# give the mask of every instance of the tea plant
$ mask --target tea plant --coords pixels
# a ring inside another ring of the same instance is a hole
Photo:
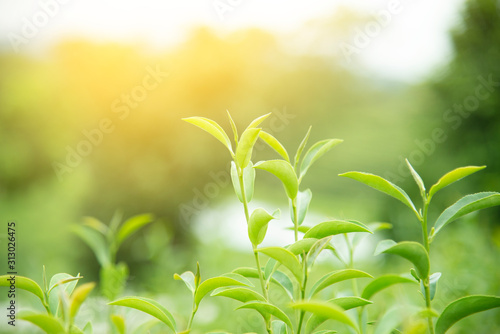
[[[74,276],[64,273],[55,274],[47,284],[46,276],[44,267],[43,274],[43,288],[32,279],[22,276],[17,276],[13,277],[8,275],[0,276],[0,286],[10,287],[13,283],[18,288],[29,292],[38,297],[47,313],[40,313],[29,311],[21,311],[17,317],[22,320],[28,321],[37,326],[48,334],[92,334],[92,326],[89,321],[83,329],[74,326],[74,321],[80,307],[95,286],[93,282],[84,284],[76,288],[77,283],[83,277],[79,275]]]
[[[432,198],[438,191],[455,182],[486,167],[469,166],[458,168],[444,175],[427,191],[422,179],[407,160],[407,165],[415,182],[419,188],[422,202],[422,208],[417,209],[408,195],[403,189],[379,176],[367,173],[357,172],[349,172],[339,175],[356,180],[397,199],[407,206],[417,218],[422,230],[422,242],[405,241],[397,243],[392,240],[385,240],[380,242],[376,249],[376,254],[384,253],[398,255],[410,261],[416,267],[410,269],[411,274],[421,286],[421,291],[425,301],[425,308],[419,313],[427,318],[427,325],[429,333],[443,334],[454,324],[463,318],[472,314],[500,306],[500,297],[477,295],[463,297],[450,303],[440,314],[432,308],[431,304],[436,292],[438,281],[441,276],[441,272],[431,273],[430,255],[430,245],[441,230],[450,223],[469,213],[482,209],[500,205],[500,193],[494,192],[484,192],[467,195],[462,198],[442,212],[429,231],[428,212]],[[433,323],[435,316],[438,320]]]

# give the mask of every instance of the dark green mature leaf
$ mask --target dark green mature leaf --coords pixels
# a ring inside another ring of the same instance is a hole
[[[325,237],[330,236],[346,233],[359,232],[365,232],[372,233],[368,228],[363,226],[359,223],[355,223],[350,221],[336,220],[331,221],[323,222],[315,226],[310,229],[305,233],[304,238],[312,238],[321,239]]]
[[[252,154],[254,145],[258,138],[261,130],[260,128],[251,128],[246,130],[245,130],[241,136],[240,140],[237,147],[235,155],[235,159],[236,163],[239,168],[245,168],[249,163],[251,159]]]
[[[141,214],[130,218],[126,221],[124,223],[118,231],[116,240],[117,242],[117,248],[129,237],[135,232],[144,226],[154,221],[154,216],[151,214]]]
[[[283,146],[275,137],[268,133],[264,131],[261,131],[259,135],[262,140],[279,154],[288,162],[290,162],[290,160],[288,154],[286,150]]]
[[[308,189],[302,192],[300,190],[297,195],[296,201],[297,213],[297,224],[300,225],[302,224],[304,220],[308,210],[312,197],[312,192]],[[292,220],[294,220],[293,216],[293,212],[292,213]],[[292,209],[293,210],[293,208],[291,205]]]
[[[36,296],[43,302],[44,298],[44,294],[42,288],[33,280],[29,278],[22,276],[15,276],[15,282],[14,284],[17,289],[22,289],[32,293]],[[0,286],[10,287],[13,281],[9,281],[12,277],[9,275],[2,275],[0,278]]]
[[[69,307],[69,312],[70,318],[74,318],[76,315],[82,304],[94,288],[96,284],[94,282],[90,282],[82,285],[75,290],[71,295]]]
[[[323,140],[318,142],[311,146],[305,155],[302,161],[300,169],[300,175],[299,180],[305,175],[312,164],[321,157],[332,148],[337,145],[343,142],[343,140],[337,139],[329,139]]]
[[[369,274],[360,270],[352,269],[344,269],[332,272],[325,275],[317,281],[311,289],[309,294],[311,298],[312,297],[319,292],[327,287],[331,285],[348,279],[361,278],[374,278]]]
[[[398,275],[388,274],[378,277],[369,283],[364,289],[362,293],[362,298],[366,299],[370,299],[374,295],[379,292],[393,285],[403,283],[411,283],[416,284],[417,282],[410,278],[405,277]]]
[[[265,298],[263,296],[256,292],[247,288],[241,287],[234,288],[224,289],[219,290],[219,289],[215,290],[210,296],[221,296],[231,298],[239,301],[245,303],[251,301],[265,301]]]
[[[291,199],[297,198],[298,188],[298,181],[295,173],[292,166],[287,161],[281,160],[270,160],[268,161],[261,161],[254,165],[254,168],[265,170],[273,174],[279,178],[283,184],[288,197]]]
[[[426,189],[423,181],[419,174],[418,174],[408,160],[409,159],[405,159],[406,162],[412,176],[420,190],[421,194],[425,194]]]
[[[194,273],[190,271],[186,271],[180,275],[176,273],[175,275],[174,273],[174,279],[177,280],[181,280],[185,283],[189,290],[193,293],[195,292],[195,275]]]
[[[199,286],[195,294],[195,305],[198,306],[201,301],[208,293],[217,288],[223,287],[238,286],[249,286],[246,284],[242,283],[238,280],[228,277],[220,276],[216,277],[210,278],[202,282]]]
[[[222,127],[214,121],[210,119],[202,117],[190,117],[188,118],[181,119],[196,126],[204,130],[209,133],[226,146],[232,156],[233,154],[231,142]]]
[[[303,274],[301,265],[297,258],[293,253],[286,249],[281,247],[267,247],[258,249],[256,250],[274,259],[284,266],[289,269],[299,282],[301,282]]]
[[[439,179],[437,183],[432,186],[429,192],[429,198],[431,198],[436,192],[445,187],[467,176],[472,174],[485,168],[487,166],[469,166],[465,167],[461,167],[453,170],[447,173]]]
[[[295,309],[299,309],[308,312],[312,313],[317,316],[324,318],[335,320],[343,323],[357,330],[359,330],[355,323],[344,311],[344,309],[337,305],[332,303],[321,301],[314,301],[303,301],[292,303],[291,307]]]
[[[140,297],[125,297],[108,304],[111,305],[123,306],[136,309],[148,314],[156,318],[164,323],[176,333],[176,325],[175,320],[170,312],[160,304],[154,300],[146,298]]]
[[[393,254],[398,255],[408,260],[414,264],[421,279],[425,279],[429,274],[430,265],[428,253],[422,245],[416,242],[408,241],[401,242],[396,244],[393,240],[384,240],[379,243],[376,249],[376,254],[383,253]]]
[[[294,160],[294,170],[298,170],[297,169],[300,159],[301,155],[308,141],[312,127],[310,126],[305,136],[301,142],[296,152],[296,154]]]
[[[436,323],[435,330],[436,328],[436,334],[443,334],[454,324],[458,321],[466,317],[475,313],[480,312],[494,308],[500,307],[500,297],[496,296],[473,295],[458,299],[448,304],[441,314]]]
[[[104,236],[100,233],[94,229],[84,225],[74,225],[73,230],[91,249],[94,253],[101,267],[105,267],[111,263],[110,255],[108,249]]]
[[[252,201],[254,191],[255,175],[255,170],[251,161],[250,161],[248,165],[243,169],[243,185],[245,190],[246,200],[248,202]],[[241,203],[243,203],[243,198],[240,185],[239,178],[236,165],[233,160],[231,163],[231,178],[234,190],[237,196]]]
[[[263,209],[259,208],[253,211],[249,219],[248,226],[248,235],[250,240],[255,247],[262,243],[265,237],[267,230],[269,222],[273,219],[280,219],[280,213],[279,209],[272,215]]]
[[[24,320],[28,321],[37,326],[47,333],[50,334],[65,334],[65,330],[63,326],[59,321],[59,320],[52,316],[47,314],[37,314],[30,312],[23,312],[18,315],[18,318]]]
[[[415,214],[419,217],[419,215],[413,203],[410,198],[405,191],[396,185],[386,180],[379,176],[373,174],[361,172],[349,172],[338,175],[351,178],[367,185],[392,197],[397,199],[406,205],[413,210]]]
[[[274,305],[264,302],[256,301],[252,301],[244,304],[236,309],[254,309],[258,311],[265,319],[268,314],[274,316],[287,324],[292,329],[292,325],[290,320],[286,314]]]
[[[494,192],[483,192],[465,196],[442,212],[436,221],[434,227],[434,232],[433,236],[437,234],[442,228],[457,219],[469,213],[486,208],[500,205],[500,193]]]

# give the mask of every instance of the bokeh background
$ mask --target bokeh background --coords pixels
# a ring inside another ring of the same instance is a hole
[[[173,273],[193,269],[199,260],[205,278],[251,262],[243,213],[228,181],[228,151],[205,133],[180,120],[186,116],[212,117],[230,132],[225,110],[229,110],[241,130],[256,116],[273,112],[263,126],[293,152],[311,124],[311,140],[340,137],[345,141],[317,163],[302,184],[314,192],[309,224],[331,217],[390,222],[395,226],[383,236],[401,240],[420,238],[417,222],[402,204],[336,175],[347,170],[367,171],[387,177],[417,198],[418,191],[402,162],[407,157],[429,186],[448,170],[465,165],[488,165],[487,169],[441,192],[431,209],[431,217],[469,192],[500,191],[500,2],[495,0],[399,1],[212,1],[40,1],[0,2],[0,222],[17,221],[18,271],[40,282],[43,264],[51,275],[57,272],[82,273],[87,281],[97,281],[99,267],[91,251],[70,231],[72,225],[91,215],[107,223],[118,209],[127,217],[142,213],[154,213],[157,221],[126,242],[118,257],[130,265],[129,293],[164,297],[168,305],[185,298],[174,307],[180,312],[189,307],[188,296],[172,278]],[[451,225],[433,245],[434,269],[443,272],[436,308],[441,310],[446,303],[465,294],[500,294],[500,210],[493,208]],[[200,310],[199,330],[245,328],[246,311],[240,311],[242,324],[231,323],[223,314],[231,309],[213,300]],[[255,204],[288,212],[284,194],[276,179],[258,172]],[[490,311],[466,320],[454,333],[492,333],[500,330],[500,312]],[[360,257],[358,266],[381,273],[384,265],[399,265],[369,256],[375,237]],[[271,228],[268,243],[286,245],[291,235],[282,229],[290,223],[285,214],[282,222]],[[261,143],[254,152],[254,162],[275,156]],[[2,255],[5,251],[5,233],[1,230]],[[4,273],[6,261],[1,261],[0,268]],[[33,300],[23,295],[28,306]]]

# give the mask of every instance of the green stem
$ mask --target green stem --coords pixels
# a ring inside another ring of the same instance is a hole
[[[296,203],[296,198],[292,200],[292,209],[294,217],[293,218],[294,230],[294,234],[295,242],[299,241],[298,240],[298,215]]]
[[[423,199],[424,205],[423,212],[421,220],[422,226],[422,230],[424,246],[430,258],[429,234],[428,233],[427,217],[429,204],[430,202],[427,196],[423,195]],[[423,281],[425,296],[426,308],[430,310],[431,308],[431,302],[429,280],[429,273]],[[430,314],[428,317],[428,326],[430,334],[435,334],[434,329],[432,316]]]
[[[249,220],[249,212],[244,183],[243,178],[243,172],[237,165],[239,183],[241,192],[242,200],[244,208],[245,216],[247,224],[248,226]],[[255,245],[252,245],[256,264],[262,291],[267,302],[269,302],[268,291],[263,277],[258,253]],[[266,321],[266,328],[268,333],[272,333],[271,326],[271,320]]]
[[[196,290],[195,293],[193,295],[193,303],[191,316],[190,316],[187,327],[186,332],[188,332],[192,329],[191,328],[193,321],[195,315],[197,311],[197,307],[195,303],[195,299],[194,297],[196,294]]]
[[[308,273],[307,266],[306,255],[304,252],[302,255],[304,277],[303,278],[303,283],[301,286],[301,293],[300,298],[301,301],[305,299],[305,295],[307,282],[308,278]],[[305,311],[301,309],[299,316],[298,326],[297,330],[297,334],[300,334],[302,329],[303,319],[304,321]]]
[[[347,234],[344,234],[345,240],[348,248],[349,256],[349,261],[348,268],[353,269],[354,267],[354,247]],[[358,323],[360,331],[360,334],[363,334],[362,317],[364,311],[364,307],[361,307],[358,312]],[[354,278],[354,280],[351,280],[352,284],[353,294],[357,297],[359,292],[357,282]]]

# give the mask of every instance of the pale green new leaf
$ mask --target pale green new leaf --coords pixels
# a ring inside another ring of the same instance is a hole
[[[221,290],[215,290],[210,296],[221,296],[231,298],[239,301],[245,303],[251,301],[265,301],[264,297],[258,293],[254,291],[244,287],[235,287],[237,288],[232,288]]]
[[[345,280],[357,278],[374,278],[369,274],[360,270],[352,269],[344,269],[332,272],[325,275],[317,281],[311,289],[309,296],[312,297],[319,292],[324,289],[334,284]],[[363,297],[367,299],[369,298]]]
[[[368,228],[360,223],[356,223],[351,221],[335,220],[323,222],[315,226],[310,229],[305,233],[304,238],[315,238],[320,239],[325,237],[330,236],[346,233],[359,232],[365,232],[372,233]]]
[[[494,308],[500,307],[500,297],[495,296],[473,295],[458,299],[448,304],[441,314],[436,323],[435,330],[436,328],[436,334],[443,334],[453,325],[460,320],[475,313],[485,311]]]
[[[249,163],[251,159],[253,148],[261,130],[260,128],[251,128],[246,130],[242,134],[237,147],[235,155],[235,159],[236,163],[239,168],[245,168]]]
[[[279,320],[274,320],[271,325],[272,331],[273,334],[287,334],[287,327],[285,323],[283,321]]]
[[[300,255],[304,253],[308,253],[311,248],[318,240],[319,239],[313,238],[303,238],[294,243],[285,247],[287,249],[295,255]]]
[[[295,173],[292,166],[287,161],[281,160],[270,160],[268,161],[262,161],[255,164],[254,168],[265,170],[273,174],[280,179],[284,186],[288,197],[292,200],[297,197],[298,189],[298,181]]]
[[[95,282],[91,282],[82,285],[75,289],[75,290],[71,295],[69,307],[70,318],[74,318],[76,315],[82,303],[83,303],[95,286]]]
[[[264,131],[261,131],[259,135],[262,140],[279,154],[288,162],[290,162],[290,160],[288,154],[286,150],[283,146],[275,137],[268,133]]]
[[[111,320],[114,326],[114,327],[119,334],[126,334],[126,330],[125,319],[120,315],[113,314],[112,316],[111,314]]]
[[[373,302],[369,300],[355,296],[348,296],[344,297],[340,297],[329,300],[329,302],[333,303],[339,306],[343,309],[345,310],[349,310],[353,308],[365,306],[371,304],[373,304]]]
[[[117,249],[121,243],[142,227],[154,221],[154,216],[150,214],[143,214],[132,217],[125,221],[119,230],[117,234]]]
[[[47,314],[37,314],[30,312],[19,313],[18,318],[32,323],[40,328],[44,331],[49,334],[65,334],[65,330],[63,326],[59,321],[59,320],[52,316]]]
[[[307,269],[310,269],[313,265],[319,255],[329,244],[333,236],[329,236],[318,240],[314,243],[307,254],[306,259]]]
[[[256,128],[258,126],[266,119],[272,114],[270,113],[269,113],[255,119],[249,124],[245,130],[245,131],[252,128]]]
[[[437,234],[442,228],[457,219],[469,213],[486,208],[500,205],[500,193],[494,192],[483,192],[465,196],[442,212],[436,221],[434,227],[434,232],[433,236]]]
[[[194,293],[195,291],[195,275],[194,273],[190,271],[186,271],[180,275],[176,273],[175,275],[174,273],[174,279],[183,281],[191,292]]]
[[[195,296],[195,305],[198,306],[201,301],[207,294],[213,290],[221,287],[240,286],[249,286],[233,278],[220,276],[218,277],[209,278],[201,283],[196,291]]]
[[[387,274],[376,278],[367,285],[364,289],[361,296],[365,299],[370,299],[374,295],[379,292],[393,285],[403,283],[411,283],[416,284],[417,282],[410,278],[405,277],[398,275],[391,274]]]
[[[302,267],[297,258],[293,253],[286,249],[281,247],[267,247],[258,249],[256,250],[274,259],[291,271],[291,272],[296,278],[301,283],[303,276]]]
[[[73,292],[78,282],[82,277],[78,275],[75,277],[66,273],[59,273],[52,276],[49,285],[48,293],[49,307],[53,314],[57,315],[59,311],[60,302],[60,298],[64,296],[70,296]]]
[[[419,174],[418,174],[408,160],[409,159],[405,159],[406,162],[412,176],[418,186],[420,190],[421,194],[425,194],[426,189],[423,181]]]
[[[300,161],[301,155],[308,141],[312,127],[313,126],[310,126],[305,136],[301,142],[296,152],[296,154],[294,160],[294,170],[296,170],[297,172],[298,165]]]
[[[349,172],[338,175],[353,179],[365,184],[392,197],[397,199],[406,205],[413,210],[415,214],[419,217],[419,215],[413,203],[410,198],[405,191],[396,185],[386,180],[379,176],[373,174],[361,172]]]
[[[469,166],[465,167],[461,167],[453,170],[447,173],[438,180],[438,182],[431,187],[429,193],[429,198],[431,198],[436,192],[449,185],[467,176],[472,174],[485,168],[487,166]]]
[[[307,213],[312,197],[312,192],[308,189],[302,192],[300,190],[297,195],[296,201],[297,203],[297,222],[300,226],[303,222]],[[292,214],[292,220],[294,219]]]
[[[44,298],[44,294],[42,288],[33,280],[29,278],[22,276],[15,276],[15,285],[16,289],[22,289],[32,293],[36,296],[43,302]],[[8,275],[2,275],[0,278],[0,286],[10,287],[12,281],[7,280],[12,276]]]
[[[244,304],[236,309],[256,309],[265,319],[269,315],[274,316],[287,324],[292,329],[292,325],[290,320],[286,314],[274,305],[264,302],[256,301],[252,301]]]
[[[343,140],[337,139],[326,139],[316,143],[311,147],[309,149],[305,155],[302,161],[300,169],[300,175],[299,180],[305,175],[312,164],[321,157],[332,148],[337,145],[343,142]]]
[[[226,110],[234,136],[234,139],[237,146],[238,141],[239,141],[238,137],[238,133],[237,128],[231,115],[228,110]]]
[[[358,328],[353,320],[345,313],[343,308],[335,304],[322,301],[314,301],[303,301],[292,303],[291,306],[292,308],[301,310],[312,313],[317,316],[323,318],[335,320],[345,324],[357,330]],[[315,328],[310,328],[311,331]]]
[[[259,208],[253,211],[249,219],[248,226],[248,235],[250,240],[255,247],[262,243],[265,237],[268,228],[268,224],[271,220],[280,218],[280,213],[279,209],[272,215],[263,209]]]
[[[106,242],[105,238],[101,233],[94,229],[88,226],[82,225],[74,225],[73,230],[91,249],[94,253],[101,267],[105,267],[111,263],[110,256]]]
[[[202,117],[190,117],[188,118],[181,119],[196,126],[204,130],[209,133],[226,146],[232,156],[233,154],[231,142],[222,127],[214,121],[210,119]]]
[[[135,334],[150,334],[150,330],[155,326],[163,323],[156,319],[152,319],[138,326],[132,333]]]
[[[251,161],[250,161],[248,165],[243,169],[243,185],[245,190],[246,200],[248,202],[252,201],[254,190],[255,174],[255,170]],[[243,198],[241,190],[237,168],[235,163],[231,160],[231,178],[234,190],[237,196],[241,203],[243,203]]]
[[[84,217],[83,220],[83,225],[85,225],[91,228],[92,228],[105,236],[107,236],[109,232],[109,228],[103,223],[99,220],[93,217]]]
[[[427,278],[429,271],[430,266],[429,257],[427,252],[423,246],[419,243],[410,241],[406,241],[402,242],[396,244],[393,240],[385,240],[380,242],[376,249],[376,254],[385,253],[398,255],[408,260],[414,264],[417,270],[417,272],[420,278],[423,279]]]
[[[176,325],[175,320],[170,312],[159,303],[151,299],[140,297],[125,297],[108,304],[111,305],[123,306],[136,309],[148,314],[156,318],[164,323],[176,333]]]

